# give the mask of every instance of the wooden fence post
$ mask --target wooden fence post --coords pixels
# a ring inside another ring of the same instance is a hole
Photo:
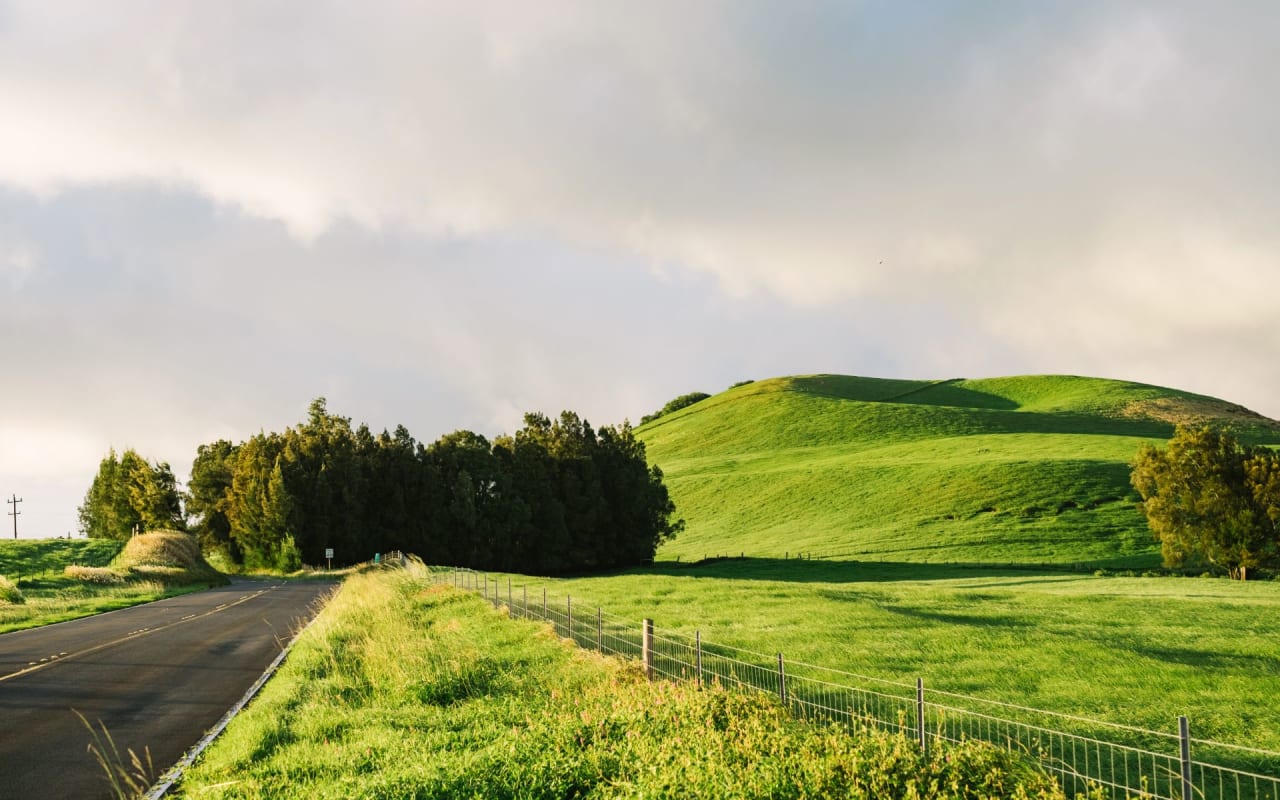
[[[1180,757],[1182,790],[1181,795],[1184,800],[1192,800],[1193,796],[1192,769],[1190,750],[1190,738],[1188,717],[1184,716],[1179,716]]]
[[[779,691],[781,702],[784,707],[788,707],[788,698],[786,684],[786,677],[784,663],[784,658],[782,653],[778,653],[777,657],[779,684]]]
[[[700,629],[695,634],[696,660],[697,680],[697,684],[700,689],[703,685],[703,670],[702,645],[700,635]]]
[[[652,681],[654,676],[653,659],[653,620],[647,618],[643,620],[642,641],[642,662],[644,671],[647,678]]]
[[[925,725],[925,710],[924,689],[923,678],[917,678],[917,725],[919,737],[919,742],[923,753],[926,759],[928,755],[927,736],[927,731]]]

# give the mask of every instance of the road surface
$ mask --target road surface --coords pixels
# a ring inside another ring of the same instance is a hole
[[[112,797],[104,772],[87,748],[93,737],[75,712],[95,724],[104,723],[120,753],[149,751],[157,773],[172,765],[242,697],[300,626],[312,617],[333,584],[310,582],[284,582],[238,579],[228,586],[46,627],[0,635],[0,799]]]

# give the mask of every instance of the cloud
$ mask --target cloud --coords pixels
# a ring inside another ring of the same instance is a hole
[[[1277,293],[1280,110],[1274,102],[1280,58],[1269,39],[1280,12],[1265,4],[1207,8],[1193,3],[926,6],[895,3],[656,2],[630,7],[588,2],[376,4],[124,1],[101,7],[18,0],[0,8],[0,290],[0,338],[21,350],[27,380],[8,389],[0,423],[40,414],[106,442],[141,441],[173,461],[190,441],[291,424],[316,393],[376,425],[404,423],[425,438],[453,428],[508,429],[522,410],[574,407],[603,422],[642,415],[676,394],[748,377],[819,370],[931,377],[1061,371],[1146,380],[1227,397],[1275,416],[1277,339],[1266,322]]]

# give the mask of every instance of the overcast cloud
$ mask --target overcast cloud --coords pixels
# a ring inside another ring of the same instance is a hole
[[[922,379],[1061,372],[1133,379],[1211,394],[1280,417],[1280,330],[1272,321],[1280,294],[1280,103],[1280,7],[1270,3],[1121,3],[431,2],[0,2],[0,492],[21,496],[23,535],[64,535],[106,448],[132,447],[185,473],[198,444],[298,423],[312,397],[376,429],[404,424],[422,441],[464,426],[489,435],[517,428],[522,411],[576,409],[598,424],[637,418],[688,390],[717,391],[740,379],[819,371]]]

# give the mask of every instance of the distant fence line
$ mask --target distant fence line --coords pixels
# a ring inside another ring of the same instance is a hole
[[[1160,732],[931,689],[919,678],[913,685],[787,660],[782,653],[770,655],[704,641],[699,631],[692,636],[658,631],[650,618],[638,623],[574,603],[569,594],[556,601],[543,586],[534,591],[482,572],[460,568],[442,568],[433,573],[435,580],[478,593],[514,617],[550,622],[558,634],[581,647],[639,660],[648,677],[766,692],[775,695],[792,714],[804,720],[876,727],[907,735],[927,752],[932,743],[980,740],[1027,757],[1058,778],[1069,797],[1102,786],[1118,797],[1182,800],[1280,800],[1280,753],[1194,738],[1187,717],[1180,717],[1176,731]]]

